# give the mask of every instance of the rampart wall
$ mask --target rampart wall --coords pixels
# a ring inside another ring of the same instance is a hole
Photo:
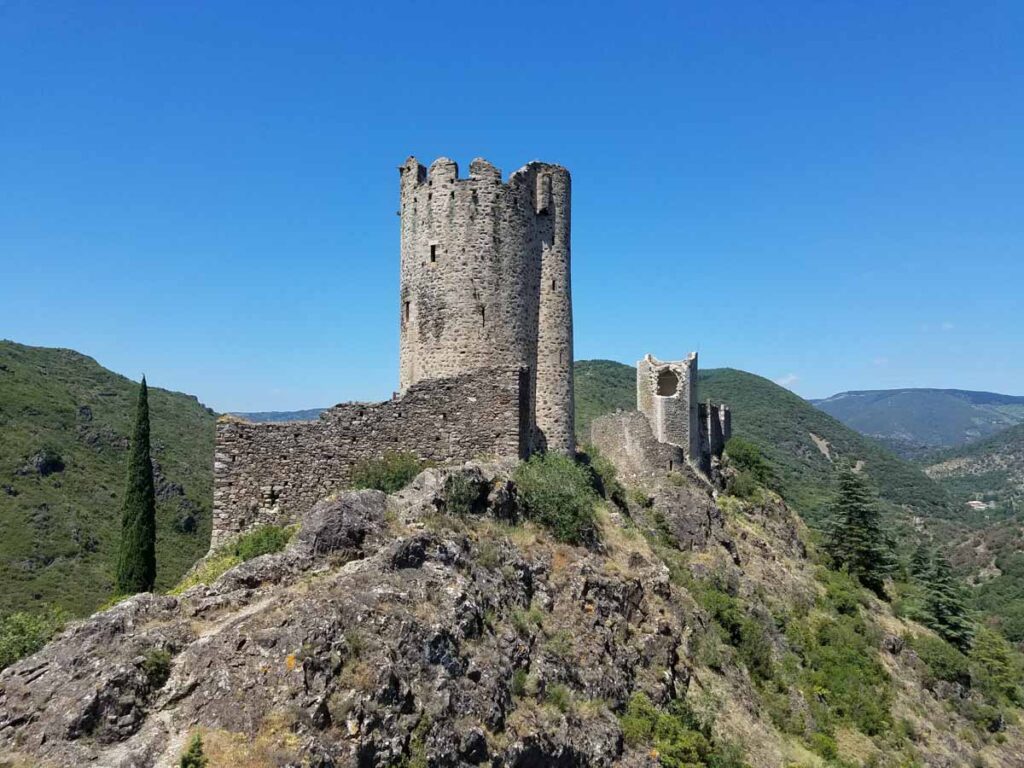
[[[235,534],[257,525],[287,523],[322,497],[345,486],[356,463],[392,452],[411,452],[424,461],[462,461],[481,456],[523,457],[530,437],[523,404],[528,392],[529,372],[517,367],[479,369],[457,377],[429,380],[412,385],[400,397],[381,403],[344,403],[328,409],[314,422],[254,423],[232,420],[218,423],[214,472],[214,515],[211,547],[216,547]]]

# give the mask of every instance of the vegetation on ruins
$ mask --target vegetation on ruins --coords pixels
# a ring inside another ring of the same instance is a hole
[[[150,451],[150,429],[148,399],[146,380],[143,375],[139,390],[135,421],[128,458],[125,497],[122,510],[122,524],[116,578],[117,593],[124,594],[152,591],[156,578],[156,509],[155,486]]]
[[[219,548],[204,559],[176,585],[170,590],[170,594],[180,594],[198,584],[210,584],[234,566],[265,554],[271,554],[282,551],[297,531],[297,526],[284,526],[267,525],[257,527],[243,534],[233,541]]]
[[[394,493],[403,488],[425,468],[426,464],[409,452],[389,452],[380,457],[362,461],[353,468],[350,485],[356,489],[374,489],[389,493]]]
[[[597,536],[595,506],[598,497],[587,469],[570,458],[556,453],[536,454],[528,460],[519,464],[514,475],[517,491],[525,507],[527,515],[551,531],[556,540],[572,544],[583,544],[593,542]]]

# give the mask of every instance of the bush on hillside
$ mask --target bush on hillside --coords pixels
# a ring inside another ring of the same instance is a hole
[[[387,452],[382,457],[361,461],[352,469],[351,486],[356,489],[374,489],[389,493],[394,493],[406,487],[427,465],[409,452]]]
[[[719,768],[742,768],[746,765],[743,761],[741,751],[731,745],[718,743],[712,738],[709,727],[700,723],[682,700],[673,700],[663,709],[658,709],[644,693],[636,693],[629,700],[626,710],[619,718],[625,744],[636,749],[650,748],[660,765],[672,768],[700,768],[704,766]]]
[[[577,545],[593,543],[597,538],[597,527],[595,509],[597,495],[592,485],[589,471],[568,457],[553,453],[535,455],[528,460],[519,464],[515,471],[514,480],[527,515],[548,529],[558,541]]]
[[[455,472],[446,478],[443,491],[444,509],[448,514],[457,515],[467,515],[481,510],[486,504],[487,484],[465,472]]]
[[[1024,667],[1021,656],[1001,635],[986,627],[979,627],[974,637],[968,657],[972,685],[983,693],[990,701],[1000,704],[1012,704],[1018,706],[1024,704],[1024,692],[1021,688],[1021,681],[1024,676]]]
[[[238,538],[232,548],[233,553],[240,561],[244,562],[265,554],[270,554],[282,551],[291,538],[295,528],[267,525],[258,527]]]
[[[755,482],[765,487],[771,488],[774,483],[774,477],[770,466],[763,456],[757,445],[740,437],[731,437],[725,445],[725,454],[729,463],[737,469],[740,474],[746,473]]]
[[[58,632],[62,629],[68,618],[66,612],[58,608],[52,608],[40,614],[21,612],[14,613],[0,620],[0,670],[39,650]]]
[[[971,679],[967,657],[951,644],[941,638],[928,635],[914,637],[910,644],[912,648],[927,668],[931,683],[942,681],[959,684],[969,688]]]
[[[284,527],[268,525],[258,527],[241,536],[232,543],[222,546],[203,560],[199,565],[167,593],[174,595],[178,595],[199,584],[211,584],[227,571],[243,562],[265,554],[272,554],[283,550],[297,529],[297,525]]]
[[[625,509],[627,505],[626,498],[626,490],[617,478],[617,470],[612,461],[603,455],[596,446],[586,445],[583,449],[584,463],[590,470],[592,474],[592,482],[598,493],[621,509]]]

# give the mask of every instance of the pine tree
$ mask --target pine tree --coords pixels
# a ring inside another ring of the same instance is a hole
[[[204,755],[201,737],[199,733],[195,733],[190,741],[187,749],[181,756],[179,764],[180,768],[206,768],[208,765],[208,758]]]
[[[881,524],[881,514],[877,500],[862,476],[848,467],[841,470],[838,492],[833,504],[831,529],[824,545],[836,568],[847,570],[865,586],[884,598],[884,579],[894,571],[895,565],[892,550]]]
[[[909,566],[909,572],[915,579],[924,580],[932,569],[932,562],[933,554],[931,548],[926,541],[921,540],[912,554]]]
[[[155,514],[155,489],[150,453],[150,434],[147,384],[143,376],[139,392],[136,416],[128,460],[126,487],[122,518],[122,528],[116,579],[118,592],[124,594],[151,591],[154,585],[156,573],[155,548],[156,531]]]
[[[929,625],[945,639],[965,651],[970,645],[973,634],[973,628],[969,619],[965,596],[961,585],[955,576],[945,556],[938,553],[934,558],[932,568],[926,579],[927,596],[926,601],[930,617]]]

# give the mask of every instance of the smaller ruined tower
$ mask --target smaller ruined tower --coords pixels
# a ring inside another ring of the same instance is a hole
[[[637,363],[637,409],[647,417],[656,441],[680,446],[689,460],[698,462],[701,455],[701,432],[698,418],[697,387],[698,364],[697,353],[693,352],[686,359],[677,361],[661,361],[648,354]]]

